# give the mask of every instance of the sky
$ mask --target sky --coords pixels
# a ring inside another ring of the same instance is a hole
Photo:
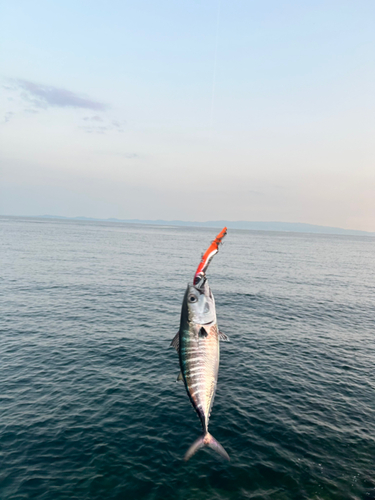
[[[301,222],[375,232],[375,1],[318,0],[294,1],[266,0],[166,0],[151,1],[79,0],[52,1],[4,0],[0,3],[1,84],[0,109],[0,215],[52,215],[126,219],[235,220]]]

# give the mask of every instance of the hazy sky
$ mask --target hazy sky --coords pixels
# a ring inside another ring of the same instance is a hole
[[[216,219],[303,222],[375,231],[375,0],[362,1],[198,0],[119,1],[75,0],[54,1],[2,0],[0,9],[1,73],[1,170],[0,213],[12,215],[53,215],[157,219],[211,220]]]

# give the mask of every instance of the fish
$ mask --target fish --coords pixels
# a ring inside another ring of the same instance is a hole
[[[202,257],[194,277],[193,284],[188,284],[183,300],[181,312],[180,327],[170,345],[174,347],[179,355],[180,372],[176,380],[183,380],[188,396],[201,422],[203,433],[189,448],[184,457],[185,461],[189,460],[197,451],[205,447],[209,447],[215,451],[223,458],[229,461],[230,457],[223,447],[208,431],[209,418],[215,395],[218,376],[220,350],[219,341],[229,341],[228,336],[218,330],[215,301],[207,280],[206,271],[213,257],[218,251],[223,239],[227,232],[226,226],[216,237]]]

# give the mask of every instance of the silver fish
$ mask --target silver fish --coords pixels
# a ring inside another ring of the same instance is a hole
[[[197,279],[198,268],[195,279],[195,285],[188,285],[183,301],[181,315],[180,327],[179,331],[172,341],[171,346],[175,347],[179,355],[180,366],[181,370],[177,380],[183,380],[190,400],[201,421],[203,433],[190,447],[184,457],[186,461],[203,447],[209,447],[217,452],[226,460],[230,460],[228,454],[218,441],[208,432],[208,424],[216,390],[219,364],[219,340],[229,341],[228,337],[219,331],[217,324],[215,301],[209,286],[204,272],[200,271]],[[214,241],[208,251],[216,244],[216,252],[223,236]],[[208,265],[207,262],[204,271]]]

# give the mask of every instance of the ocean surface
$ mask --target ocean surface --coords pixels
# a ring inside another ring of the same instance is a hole
[[[227,450],[232,460],[228,464],[209,451],[200,451],[186,464],[182,458],[189,445],[201,434],[200,424],[182,384],[175,381],[179,371],[177,353],[168,345],[179,328],[179,315],[186,284],[191,282],[202,252],[216,235],[217,229],[147,226],[113,223],[1,217],[0,349],[0,500],[17,499],[232,500],[318,500],[375,499],[375,238],[230,230],[224,244],[209,268],[208,277],[215,298],[219,327],[230,337],[231,343],[222,343],[218,387],[210,421],[210,432]]]

